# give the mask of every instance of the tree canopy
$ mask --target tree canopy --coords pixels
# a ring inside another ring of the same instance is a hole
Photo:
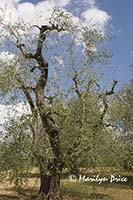
[[[112,166],[116,165],[117,159],[121,150],[121,143],[115,136],[109,112],[110,108],[110,104],[115,93],[115,89],[117,82],[115,79],[108,90],[102,90],[98,82],[98,77],[93,69],[93,65],[106,63],[111,53],[103,46],[108,37],[103,33],[100,32],[93,27],[88,27],[80,22],[74,22],[71,16],[60,10],[55,10],[52,15],[47,24],[37,25],[32,26],[21,21],[14,24],[6,23],[1,17],[1,28],[4,33],[1,40],[3,51],[8,48],[6,60],[0,59],[0,93],[7,103],[12,104],[16,104],[19,102],[23,102],[30,107],[30,112],[16,119],[11,120],[5,126],[5,130],[3,138],[1,142],[1,159],[4,159],[0,166],[2,174],[5,176],[3,172],[10,173],[11,180],[15,180],[15,184],[21,184],[23,179],[27,177],[27,174],[33,165],[38,165],[40,169],[40,175],[41,183],[39,193],[45,195],[47,199],[57,199],[60,194],[59,189],[62,170],[66,167],[72,173],[78,174],[81,166],[83,168],[101,166]],[[126,127],[130,127],[128,120],[123,122]],[[114,116],[111,117],[116,121]]]

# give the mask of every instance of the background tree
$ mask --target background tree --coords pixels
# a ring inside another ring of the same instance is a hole
[[[133,99],[133,80],[131,79],[130,81],[121,88],[120,89],[115,98],[111,107],[113,108],[110,111],[110,116],[112,117],[112,121],[116,127],[116,132],[118,132],[117,137],[121,140],[121,144],[123,147],[123,155],[121,161],[121,166],[122,166],[126,169],[131,169],[133,164],[133,118],[132,114],[133,110],[133,103],[132,105]]]

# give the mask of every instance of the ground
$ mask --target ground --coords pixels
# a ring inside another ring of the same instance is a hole
[[[73,200],[132,200],[133,196],[133,178],[132,173],[124,173],[124,177],[125,176],[129,177],[127,183],[119,183],[109,184],[111,183],[94,184],[88,182],[86,183],[79,183],[78,181],[67,179],[69,178],[63,178],[61,182],[61,189],[63,193],[69,196],[68,200],[69,198]],[[7,181],[0,184],[0,200],[31,200],[35,199],[39,185],[39,180],[37,176],[37,174],[32,174],[32,176],[29,180],[21,189],[17,189],[12,185],[10,185]]]

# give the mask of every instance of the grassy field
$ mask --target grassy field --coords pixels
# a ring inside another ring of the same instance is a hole
[[[71,181],[66,178],[61,180],[61,186],[62,192],[70,197],[70,199],[75,200],[132,200],[133,198],[133,178],[132,173],[128,174],[123,175],[128,177],[128,181],[125,183],[114,183],[112,184],[108,182],[109,183],[94,184],[89,182],[83,183],[79,183],[81,182],[73,180]],[[24,185],[21,189],[17,189],[12,185],[10,185],[7,181],[3,183],[0,184],[0,200],[32,200],[37,193],[37,192],[39,185],[39,179],[35,176],[31,176],[33,177],[29,179],[28,183]]]

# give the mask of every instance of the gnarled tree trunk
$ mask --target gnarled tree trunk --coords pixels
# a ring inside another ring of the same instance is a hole
[[[42,175],[44,174],[41,172],[40,173],[40,185],[39,194],[42,194],[47,195],[49,191],[50,187],[50,180],[51,180],[50,176],[46,175]]]
[[[51,180],[50,175],[46,174],[46,170],[48,170],[44,167],[45,165],[44,160],[40,158],[40,185],[39,194],[42,194],[47,195],[49,191],[50,185],[50,178]]]
[[[42,122],[43,127],[45,132],[47,132],[53,155],[53,159],[49,161],[48,159],[48,163],[47,168],[44,160],[42,159],[40,163],[40,183],[39,196],[41,196],[40,198],[44,199],[53,200],[61,200],[62,198],[60,190],[60,177],[63,166],[62,158],[61,153],[60,145],[59,130],[56,125],[50,114],[46,114],[45,108],[44,110],[45,105],[41,101],[41,106],[39,112],[40,110],[40,115]],[[46,175],[46,170],[49,173],[47,174]]]
[[[61,150],[60,145],[59,130],[53,118],[51,110],[49,106],[45,101],[45,96],[44,96],[46,84],[47,84],[48,76],[48,72],[49,66],[47,60],[44,58],[43,53],[43,44],[46,38],[46,33],[49,31],[53,31],[55,30],[60,31],[64,31],[64,27],[60,28],[57,26],[53,25],[51,26],[43,25],[45,26],[38,27],[40,32],[37,44],[36,52],[34,54],[30,52],[27,52],[25,45],[21,44],[21,41],[17,37],[16,46],[18,48],[19,48],[22,54],[25,59],[31,59],[36,61],[37,65],[32,67],[30,71],[31,73],[32,74],[36,68],[40,73],[40,75],[37,80],[35,84],[35,87],[27,87],[25,83],[20,76],[17,76],[17,80],[21,86],[22,89],[29,103],[32,112],[33,114],[36,108],[41,119],[44,130],[44,134],[47,134],[53,155],[54,158],[53,158],[52,162],[48,159],[49,165],[48,169],[49,175],[46,173],[47,169],[45,161],[39,163],[40,165],[40,185],[39,196],[41,195],[47,197],[42,199],[55,200],[59,200],[61,199],[60,190],[60,174],[63,166],[62,161]],[[38,142],[38,137],[37,137],[33,134],[35,144],[36,143]],[[31,91],[35,93],[36,98],[35,101],[32,97]]]
[[[45,167],[44,169],[42,165],[40,168],[40,187],[38,195],[39,200],[46,200],[44,199],[49,200],[62,200],[62,196],[60,190],[60,173],[58,173],[56,167],[53,172],[53,167],[51,164],[51,169],[49,170],[51,174],[45,174]]]
[[[59,173],[57,166],[54,165],[54,162],[50,163],[49,166],[46,167],[45,162],[42,158],[41,160],[40,165],[40,185],[39,194],[45,195],[45,196],[52,192],[59,192],[60,190],[60,176],[61,170],[60,173]],[[46,173],[47,172],[49,173]]]

